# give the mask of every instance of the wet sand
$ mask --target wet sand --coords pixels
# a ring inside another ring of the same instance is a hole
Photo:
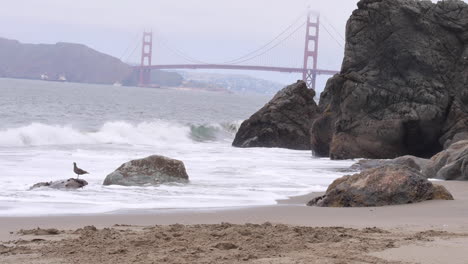
[[[416,204],[371,208],[320,208],[303,206],[307,201],[319,194],[314,194],[278,201],[278,205],[242,208],[194,210],[163,210],[118,212],[111,214],[76,216],[23,217],[0,218],[0,241],[37,240],[22,245],[25,249],[3,253],[0,245],[0,263],[79,263],[79,259],[116,247],[119,243],[127,247],[119,256],[129,262],[135,261],[140,249],[131,243],[146,239],[158,233],[176,234],[182,240],[153,240],[159,246],[153,250],[168,259],[158,259],[155,263],[316,263],[423,263],[468,263],[468,218],[468,182],[441,182],[454,195],[455,201],[429,201]],[[77,247],[83,243],[80,239],[82,230],[74,233],[70,231],[86,226],[94,226],[100,229],[108,227],[112,229],[94,231],[88,235],[95,238],[85,243],[100,243],[108,247],[89,251],[82,255],[80,249],[72,259],[56,253],[64,250],[64,246]],[[184,241],[194,241],[200,237],[200,250],[207,252],[217,251],[215,255],[199,253],[197,258],[184,257],[188,261],[170,257],[181,253],[168,254],[172,250],[185,247],[197,251]],[[38,227],[65,230],[58,235],[36,236],[16,234],[19,229],[32,229]],[[262,245],[269,242],[256,237],[267,237],[277,233],[279,237],[274,250],[264,249]],[[226,250],[216,248],[217,243],[233,243],[236,248]],[[148,255],[135,263],[152,263],[156,258]],[[111,236],[108,232],[120,234],[112,244],[106,236]],[[4,251],[11,250],[19,244],[4,243]],[[237,236],[241,229],[247,229],[253,235]],[[112,263],[104,259],[94,262],[90,258],[85,263]],[[295,228],[302,232],[295,241],[293,233]],[[238,249],[250,241],[257,241],[245,249]],[[226,233],[221,238],[211,234],[220,231]],[[266,222],[270,223],[266,228],[262,225],[246,225],[247,223],[262,224]],[[173,231],[169,225],[180,224],[189,226],[179,226]],[[220,223],[228,223],[240,225],[224,227]],[[36,255],[47,249],[49,253],[39,257]],[[380,232],[368,232],[375,226]],[[310,237],[307,233],[316,234],[317,238]],[[61,242],[47,242],[60,238]],[[284,236],[284,246],[280,241]],[[320,262],[312,262],[317,258]],[[352,255],[357,258],[348,258]],[[161,226],[144,228],[157,225]]]

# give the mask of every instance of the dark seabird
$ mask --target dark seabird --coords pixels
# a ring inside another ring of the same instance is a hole
[[[72,163],[74,164],[74,173],[78,175],[77,176],[78,179],[80,175],[89,174],[86,170],[85,172],[84,170],[77,167],[76,162]]]

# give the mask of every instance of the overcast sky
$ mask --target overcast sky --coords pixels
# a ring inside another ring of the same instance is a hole
[[[140,41],[143,29],[151,29],[156,33],[155,42],[161,37],[172,47],[182,51],[197,59],[209,62],[223,62],[243,55],[259,47],[273,38],[305,12],[308,6],[321,13],[322,23],[327,29],[321,31],[319,66],[322,68],[339,69],[342,60],[344,41],[340,38],[345,35],[344,29],[347,20],[356,6],[357,0],[168,0],[39,0],[2,0],[2,7],[0,11],[0,36],[18,40],[25,43],[42,43],[73,42],[85,44],[93,48],[131,62],[138,62],[140,49],[135,47]],[[291,39],[279,47],[267,58],[259,58],[259,62],[271,64],[275,66],[294,66],[301,63],[304,46],[304,30],[299,30]],[[171,59],[172,54],[159,45],[155,46],[153,64],[184,62],[180,59]],[[299,75],[281,74],[270,74],[251,72],[250,74],[285,82],[295,81]],[[333,34],[333,39],[325,30]]]

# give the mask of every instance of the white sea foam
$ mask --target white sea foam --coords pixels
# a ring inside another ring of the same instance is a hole
[[[60,125],[50,125],[39,123],[33,123],[29,125],[16,128],[10,128],[0,132],[0,146],[35,146],[58,145],[97,144],[124,144],[147,145],[157,146],[161,144],[174,144],[189,143],[193,141],[217,141],[232,137],[239,127],[240,122],[200,125],[184,125],[172,122],[158,120],[151,122],[143,122],[136,124],[122,121],[108,122],[96,131],[82,131],[70,125],[58,126]]]
[[[121,87],[92,86],[70,83],[55,83],[0,79],[0,181],[0,216],[107,213],[119,210],[185,208],[223,208],[237,206],[272,205],[278,199],[324,190],[330,182],[344,174],[341,170],[351,165],[352,161],[336,161],[314,158],[309,151],[299,151],[280,149],[241,149],[231,147],[231,143],[240,123],[232,120],[243,120],[262,106],[270,98],[209,93]],[[183,160],[191,181],[187,184],[145,187],[101,186],[105,177],[125,162],[155,154]],[[83,189],[74,191],[60,191],[47,188],[28,190],[34,183],[75,177],[72,168],[74,162],[91,173],[84,177],[90,184]],[[67,125],[69,119],[76,123]]]
[[[119,210],[185,208],[223,208],[237,206],[270,205],[275,204],[275,200],[303,194],[313,191],[323,191],[330,182],[344,174],[336,170],[348,167],[352,162],[312,158],[309,151],[298,151],[282,149],[265,149],[261,148],[247,149],[232,148],[229,141],[219,141],[195,142],[191,141],[182,145],[163,145],[156,147],[152,145],[124,145],[116,146],[107,144],[87,145],[67,145],[56,147],[47,146],[17,147],[8,148],[0,163],[3,190],[0,194],[0,216],[103,213]],[[174,184],[149,187],[101,186],[105,176],[126,161],[147,156],[154,154],[159,154],[183,160],[191,180],[189,184]],[[92,173],[84,178],[90,183],[86,188],[76,191],[59,191],[46,188],[29,191],[29,187],[36,182],[55,180],[73,177],[72,166],[73,161]]]

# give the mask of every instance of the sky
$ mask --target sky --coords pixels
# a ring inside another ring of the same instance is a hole
[[[356,7],[357,0],[174,0],[13,0],[3,0],[0,12],[0,37],[15,39],[25,43],[45,43],[68,42],[81,43],[99,51],[115,56],[127,62],[135,63],[139,61],[141,34],[144,30],[151,30],[155,33],[153,57],[153,64],[164,63],[181,63],[185,61],[173,55],[173,49],[205,62],[214,63],[224,62],[239,57],[256,49],[271,40],[295,21],[298,29],[305,19],[305,14],[308,7],[321,13],[322,26],[320,36],[318,64],[320,68],[338,70],[342,62],[346,21]],[[269,53],[249,63],[294,67],[301,65],[304,46],[305,27],[300,29],[287,40]],[[293,82],[301,77],[296,74],[253,72],[242,72],[250,75],[286,83]],[[323,86],[328,76],[322,76],[319,86]]]

